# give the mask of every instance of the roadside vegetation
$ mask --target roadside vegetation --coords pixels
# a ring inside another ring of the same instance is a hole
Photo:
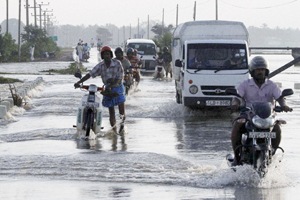
[[[8,84],[18,82],[24,82],[18,79],[12,78],[8,78],[0,76],[0,84]]]
[[[82,72],[86,72],[87,70],[88,69],[84,67],[82,63],[74,63],[76,62],[72,63],[66,68],[64,69],[52,69],[41,71],[42,72],[48,72],[50,74],[76,74],[74,73],[80,70]]]
[[[30,25],[24,27],[24,32],[21,36],[21,44],[22,42],[21,48],[20,61],[19,58],[18,46],[15,40],[10,33],[0,33],[0,62],[16,62],[18,61],[25,62],[30,60],[30,48],[34,47],[34,58],[38,60],[46,58],[46,56],[54,56],[60,53],[60,49],[57,45],[52,38],[47,35],[47,32],[42,29]]]

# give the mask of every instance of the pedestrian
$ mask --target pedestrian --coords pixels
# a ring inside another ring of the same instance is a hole
[[[124,127],[123,123],[125,119],[125,93],[123,84],[123,80],[124,70],[120,61],[114,58],[113,57],[113,53],[111,47],[107,46],[103,46],[101,49],[101,55],[102,61],[95,66],[92,70],[78,81],[74,86],[76,88],[80,87],[80,84],[87,80],[91,77],[94,78],[98,76],[101,76],[103,84],[105,85],[105,90],[103,93],[103,98],[102,105],[108,108],[109,112],[109,116],[110,124],[114,131],[117,132],[116,125],[115,106],[118,106],[120,117],[122,121],[119,132]]]

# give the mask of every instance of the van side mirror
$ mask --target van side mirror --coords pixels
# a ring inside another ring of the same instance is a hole
[[[176,61],[175,59],[175,66],[178,67],[182,67],[182,60],[181,62],[178,58]]]

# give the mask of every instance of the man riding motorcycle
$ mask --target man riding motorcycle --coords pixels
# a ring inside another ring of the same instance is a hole
[[[128,60],[128,59],[124,57],[124,53],[121,47],[117,47],[114,52],[117,60],[119,60],[121,62],[124,69],[124,76],[123,81],[124,79],[125,94],[127,95],[129,90],[131,87],[133,83],[133,76],[132,71],[131,64]]]
[[[271,102],[274,106],[275,100],[279,103],[283,110],[283,111],[287,112],[291,110],[286,104],[284,98],[280,98],[281,94],[281,91],[277,85],[272,81],[267,78],[269,73],[268,66],[268,61],[264,57],[260,56],[255,56],[251,61],[249,65],[249,71],[251,75],[251,79],[246,80],[239,85],[237,89],[240,96],[246,101],[246,105],[250,105],[255,102]],[[234,160],[232,164],[233,166],[240,165],[240,156],[237,147],[241,145],[241,141],[242,133],[245,132],[245,121],[242,116],[241,116],[234,120],[231,134],[231,138],[232,146],[234,153]],[[276,132],[276,138],[272,140],[272,146],[274,150],[274,154],[279,145],[281,140],[281,128],[277,123],[273,128],[272,132]],[[237,110],[242,102],[239,98],[234,98],[232,104],[232,110]]]
[[[168,77],[168,73],[170,73],[170,77],[172,78],[172,68],[171,64],[172,60],[172,56],[170,52],[169,51],[168,47],[164,47],[163,50],[162,56],[164,63],[164,68],[166,72],[166,77]]]
[[[135,79],[137,83],[137,85],[139,84],[140,80],[140,70],[139,70],[141,63],[140,59],[135,55],[135,50],[132,48],[128,48],[127,52],[127,56],[126,58],[128,59],[131,64],[131,66],[133,70],[133,76]]]

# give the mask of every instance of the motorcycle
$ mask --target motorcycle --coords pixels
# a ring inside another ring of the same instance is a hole
[[[88,51],[84,51],[83,56],[83,61],[88,62],[88,60],[90,57],[90,53]]]
[[[128,95],[129,91],[133,86],[134,84],[134,80],[132,70],[129,68],[125,70],[123,84],[125,88],[125,94]]]
[[[165,70],[163,64],[164,63],[162,58],[158,58],[156,62],[157,64],[155,68],[154,77],[154,79],[158,80],[162,80],[164,78],[165,74]]]
[[[268,166],[272,163],[272,156],[273,156],[277,150],[272,148],[271,140],[276,138],[276,132],[272,132],[272,128],[276,125],[286,124],[286,121],[280,119],[276,119],[276,114],[283,111],[281,107],[277,105],[276,101],[275,104],[274,109],[272,104],[268,102],[257,102],[253,103],[250,107],[246,107],[244,99],[237,93],[236,89],[226,89],[225,93],[231,95],[235,96],[243,100],[242,106],[240,106],[240,116],[237,120],[244,120],[245,124],[245,132],[242,133],[241,145],[238,146],[236,150],[238,150],[240,155],[240,162],[242,165],[246,164],[252,166],[254,170],[256,170],[260,177],[264,177],[268,170]],[[286,89],[282,91],[282,98],[293,94],[293,89]],[[231,167],[234,160],[234,156],[232,154],[228,154],[226,157],[229,166]],[[277,148],[284,152],[284,150],[280,147]]]
[[[78,133],[85,132],[84,138],[87,139],[91,139],[90,135],[91,129],[95,135],[99,133],[102,128],[101,126],[102,124],[102,113],[103,109],[102,106],[101,99],[96,93],[99,91],[103,92],[105,89],[103,85],[103,87],[99,87],[94,84],[86,85],[81,84],[80,89],[82,89],[88,91],[88,94],[84,94],[84,95],[81,100],[80,104],[77,110],[77,116],[76,125],[72,126],[77,128]],[[75,72],[75,77],[81,79],[82,75],[78,71],[76,74]]]

